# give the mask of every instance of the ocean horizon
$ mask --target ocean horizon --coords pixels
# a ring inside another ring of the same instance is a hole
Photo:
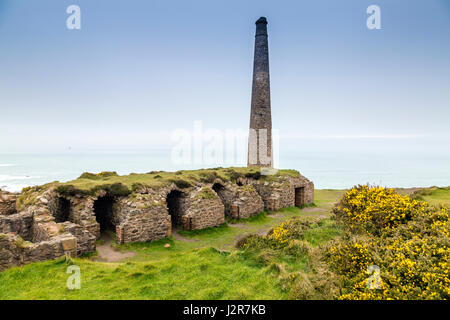
[[[408,154],[402,151],[391,153],[387,158],[385,154],[376,151],[372,152],[356,150],[352,152],[345,150],[299,152],[286,150],[280,153],[279,163],[276,167],[282,169],[294,169],[313,181],[316,189],[346,189],[359,184],[371,184],[389,187],[405,188],[439,186],[450,186],[450,155],[444,153],[422,154]],[[104,171],[115,171],[122,176],[131,173],[144,173],[152,171],[171,171],[206,168],[238,166],[246,166],[245,159],[232,163],[196,164],[176,164],[171,159],[171,150],[167,148],[144,151],[91,151],[77,152],[67,151],[55,153],[20,153],[0,154],[0,189],[12,192],[19,192],[25,187],[40,185],[55,181],[66,182],[77,178],[84,172],[98,173]]]

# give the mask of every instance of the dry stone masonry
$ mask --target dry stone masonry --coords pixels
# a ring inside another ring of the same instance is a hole
[[[207,182],[198,182],[194,185],[181,188],[174,183],[154,188],[143,186],[126,195],[114,195],[100,188],[93,195],[80,192],[61,192],[56,185],[32,188],[16,195],[0,190],[0,266],[0,270],[13,266],[60,257],[66,255],[76,256],[95,251],[96,241],[104,230],[114,232],[118,243],[147,242],[170,237],[174,229],[195,230],[219,226],[228,219],[247,219],[266,210],[272,211],[286,207],[307,205],[313,202],[313,183],[299,174],[294,176],[288,175],[276,175],[268,177],[239,177],[234,181],[219,178],[215,176]]]

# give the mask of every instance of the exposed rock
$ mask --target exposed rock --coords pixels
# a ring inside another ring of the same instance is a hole
[[[17,195],[4,191],[0,190],[0,216],[3,215],[11,215],[17,213],[16,209],[16,205]]]

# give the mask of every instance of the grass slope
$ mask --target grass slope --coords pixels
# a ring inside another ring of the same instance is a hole
[[[82,280],[81,289],[71,291],[66,288],[66,282],[69,275],[65,273],[69,265],[64,259],[43,262],[10,269],[0,273],[0,299],[284,299],[286,295],[278,284],[277,276],[274,272],[238,255],[234,245],[237,239],[246,234],[268,231],[272,227],[291,217],[301,215],[308,219],[313,219],[318,216],[329,215],[328,209],[341,193],[340,191],[327,191],[317,190],[316,199],[323,207],[299,209],[295,208],[288,208],[272,213],[266,213],[250,219],[236,223],[225,224],[220,227],[193,232],[179,232],[178,240],[173,237],[155,242],[116,245],[119,250],[132,250],[137,253],[135,257],[119,263],[93,262],[91,257],[72,259],[73,263],[80,267]],[[314,243],[319,243],[332,237],[336,230],[326,230],[330,226],[325,226],[323,230],[318,230],[308,235],[308,240]],[[296,268],[306,268],[306,261],[296,264]],[[167,243],[171,244],[168,249],[163,246]]]
[[[286,299],[290,297],[284,288],[280,279],[280,266],[291,272],[306,274],[311,271],[308,258],[288,259],[281,257],[276,266],[268,266],[259,262],[261,258],[249,257],[234,248],[237,239],[249,233],[263,233],[290,217],[299,216],[308,220],[314,220],[319,217],[327,219],[318,226],[308,231],[304,238],[313,247],[322,244],[340,235],[340,229],[330,217],[330,208],[342,195],[344,191],[334,190],[315,190],[315,206],[302,209],[288,208],[276,212],[266,213],[248,220],[225,224],[220,227],[194,232],[179,232],[176,236],[155,242],[117,245],[118,250],[132,250],[136,252],[136,256],[128,260],[117,263],[93,262],[92,257],[78,258],[68,262],[63,259],[32,264],[0,272],[0,299]],[[82,281],[80,290],[68,290],[65,283],[70,275],[65,272],[71,262],[80,267]],[[434,203],[448,203],[450,199],[450,188],[438,189],[423,197]],[[167,243],[171,244],[169,248],[163,247]]]
[[[432,188],[423,189],[418,191],[414,194],[417,199],[425,201],[431,204],[436,206],[441,204],[445,205],[450,206],[450,187],[444,187],[446,188],[438,187],[430,187]]]

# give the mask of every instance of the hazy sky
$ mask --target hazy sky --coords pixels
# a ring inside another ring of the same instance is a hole
[[[168,144],[171,133],[177,129],[192,129],[194,121],[202,119],[204,128],[247,130],[249,120],[255,22],[261,15],[268,18],[273,126],[280,130],[281,137],[298,147],[305,143],[331,149],[344,142],[348,146],[366,146],[373,138],[380,143],[429,146],[431,140],[448,153],[450,137],[450,1],[446,0],[326,0],[304,1],[220,0],[94,0],[0,0],[0,152],[22,152],[47,150],[111,148],[149,148]],[[66,7],[75,3],[81,7],[81,30],[68,30]],[[382,30],[368,30],[366,8],[372,4],[380,5]]]

